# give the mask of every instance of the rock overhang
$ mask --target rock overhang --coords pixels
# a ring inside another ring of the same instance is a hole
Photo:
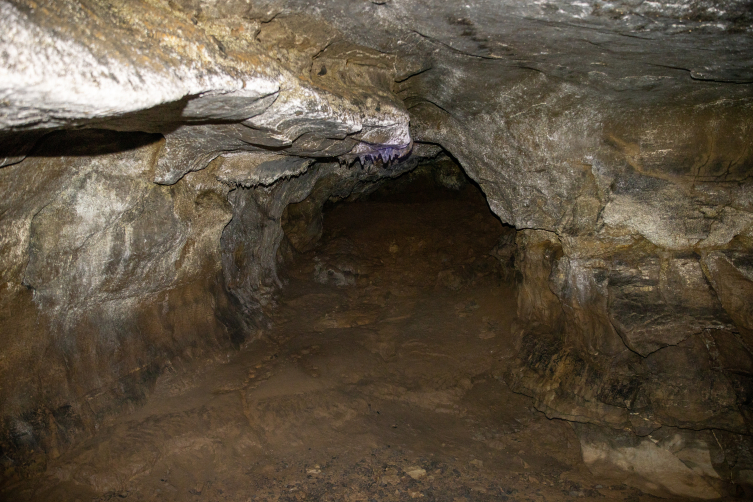
[[[261,152],[269,149],[312,158],[334,158],[349,154],[348,159],[372,157],[387,160],[408,154],[411,147],[407,112],[386,85],[390,77],[348,79],[309,75],[298,63],[312,48],[327,61],[349,64],[329,49],[339,35],[330,28],[329,39],[312,41],[273,59],[259,36],[263,22],[232,17],[224,24],[213,21],[200,22],[165,4],[91,2],[38,6],[35,2],[2,3],[3,14],[13,27],[3,35],[3,108],[0,129],[17,144],[7,148],[5,165],[20,160],[40,134],[62,128],[94,128],[162,133],[165,137],[164,151],[160,155],[154,181],[171,185],[188,172],[203,168],[218,155],[240,151]],[[357,63],[373,72],[389,74],[389,68],[364,56]],[[357,46],[340,42],[348,54],[358,51]],[[80,22],[71,25],[66,15]]]

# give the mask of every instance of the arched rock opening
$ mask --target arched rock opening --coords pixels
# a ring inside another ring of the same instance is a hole
[[[281,219],[284,236],[278,251],[278,261],[294,267],[299,259],[311,259],[311,251],[327,254],[327,250],[350,249],[348,253],[336,252],[331,256],[315,255],[315,281],[352,286],[405,279],[405,285],[429,288],[472,289],[485,280],[497,285],[514,283],[515,228],[501,223],[491,211],[481,190],[452,158],[440,151],[435,157],[413,161],[418,166],[394,178],[383,178],[371,183],[363,183],[360,190],[347,194],[330,192],[331,186],[326,182],[317,184],[309,197],[298,203],[287,205]],[[347,262],[357,263],[362,254],[365,261],[381,265],[360,267]],[[515,305],[506,305],[507,309],[514,313]],[[393,259],[399,256],[404,259],[399,263]],[[340,266],[336,263],[341,257],[344,261]],[[359,245],[352,241],[359,238]]]

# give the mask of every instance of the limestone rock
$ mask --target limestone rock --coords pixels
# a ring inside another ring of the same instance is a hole
[[[552,235],[540,232],[519,232],[519,245],[516,268],[524,274],[518,294],[518,312],[526,316],[520,324],[520,342],[516,365],[507,378],[514,389],[535,398],[537,408],[551,416],[573,421],[607,425],[617,429],[628,428],[643,436],[664,424],[681,427],[717,427],[745,434],[749,429],[749,382],[733,367],[747,367],[751,352],[734,334],[736,329],[705,280],[697,257],[645,258],[647,249],[627,248],[613,256],[586,260],[542,255],[540,250],[556,249]],[[640,344],[636,335],[643,325],[654,330],[644,338],[655,345]],[[651,319],[643,324],[636,322],[629,331],[627,321],[643,317]],[[545,286],[552,295],[537,294]],[[629,265],[636,256],[641,257],[637,265]],[[739,359],[729,358],[739,350]],[[703,387],[690,383],[704,381]]]
[[[731,323],[707,281],[697,258],[680,256],[662,259],[655,257],[642,258],[642,262],[632,266],[620,260],[609,273],[609,306],[610,320],[629,348],[645,356],[665,346],[674,345],[705,329],[730,328]]]
[[[155,182],[172,185],[188,172],[201,169],[220,154],[233,151],[258,151],[269,147],[285,149],[298,156],[335,157],[349,153],[351,157],[391,159],[410,150],[407,113],[378,78],[346,80],[336,78],[317,83],[296,73],[302,70],[296,62],[329,48],[323,60],[342,63],[338,57],[349,57],[355,46],[341,42],[339,55],[329,47],[336,34],[320,22],[317,28],[330,32],[329,38],[296,43],[281,57],[270,57],[269,48],[258,35],[260,22],[232,16],[220,23],[211,19],[200,20],[166,4],[141,2],[117,3],[118,8],[108,8],[107,2],[93,1],[58,3],[48,9],[38,9],[33,2],[0,3],[3,18],[13,27],[0,39],[3,57],[0,92],[5,101],[0,129],[35,130],[96,123],[103,128],[160,132],[167,138],[156,165]],[[64,19],[76,15],[80,24],[51,25],[53,18]],[[389,73],[389,68],[373,64],[376,74]],[[104,31],[110,32],[107,40],[97,34]],[[5,156],[18,160],[18,152]],[[366,94],[370,99],[353,99]]]
[[[612,482],[619,482],[638,487],[643,491],[662,497],[682,497],[686,499],[719,499],[724,492],[718,489],[724,485],[718,470],[723,470],[724,455],[711,434],[665,428],[644,438],[637,438],[631,435],[607,433],[593,426],[577,425],[575,429],[579,436],[584,462],[594,474]]]
[[[142,400],[168,360],[196,356],[232,342],[237,324],[219,280],[220,234],[233,213],[226,199],[228,189],[207,173],[190,176],[178,187],[161,187],[150,181],[159,140],[152,135],[115,133],[104,130],[53,134],[24,161],[0,170],[2,197],[2,270],[5,287],[0,303],[0,332],[15,335],[2,337],[3,361],[0,369],[4,383],[0,397],[6,424],[21,420],[30,432],[21,438],[5,428],[0,435],[0,446],[19,469],[45,452],[59,451],[113,412]]]

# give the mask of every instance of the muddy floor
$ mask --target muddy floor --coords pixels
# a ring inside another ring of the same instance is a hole
[[[515,311],[514,275],[500,261],[498,244],[510,232],[495,219],[477,189],[468,185],[464,190],[411,199],[405,194],[373,196],[370,200],[338,204],[325,215],[323,239],[314,251],[296,257],[285,273],[286,285],[272,319],[272,327],[240,351],[164,373],[145,406],[110,420],[90,439],[50,463],[44,477],[17,485],[3,495],[9,500],[299,501],[304,500],[361,501],[464,501],[655,500],[630,487],[601,485],[583,465],[578,440],[568,423],[549,419],[533,409],[531,399],[511,392],[503,381],[505,365],[515,350],[511,332]]]

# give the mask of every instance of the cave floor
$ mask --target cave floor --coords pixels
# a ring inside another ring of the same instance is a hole
[[[468,194],[444,200],[429,200],[418,203],[379,201],[339,204],[326,215],[322,242],[316,250],[297,257],[286,273],[286,286],[273,313],[271,326],[239,351],[164,372],[144,406],[105,422],[94,436],[49,463],[44,477],[17,485],[11,494],[19,500],[80,500],[379,501],[416,499],[446,501],[655,500],[627,486],[602,486],[582,464],[578,440],[567,422],[549,419],[532,408],[532,399],[512,393],[503,382],[505,364],[513,352],[512,329],[516,301],[511,276],[489,253],[506,230],[490,213],[481,195]]]

